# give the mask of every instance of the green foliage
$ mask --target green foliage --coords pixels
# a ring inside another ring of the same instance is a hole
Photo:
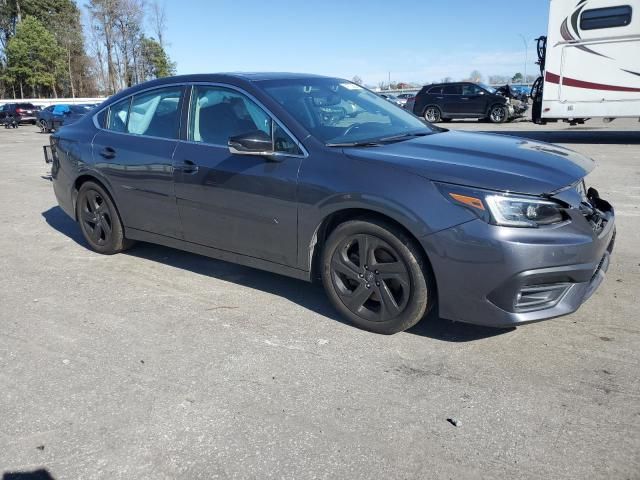
[[[522,73],[517,72],[512,78],[512,82],[515,83],[521,83],[524,81],[524,77],[522,74]]]
[[[175,74],[175,65],[169,58],[162,46],[155,39],[142,36],[141,41],[141,54],[143,66],[143,75],[145,80],[167,77]]]
[[[58,72],[64,69],[64,53],[52,33],[48,31],[40,21],[33,17],[27,17],[17,26],[15,35],[9,41],[6,48],[7,66],[4,78],[9,84],[18,85],[23,95],[25,86],[30,86],[33,96],[37,95],[43,87],[51,89],[55,92],[55,84]]]

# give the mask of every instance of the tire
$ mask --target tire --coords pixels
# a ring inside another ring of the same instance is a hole
[[[91,181],[87,181],[80,186],[76,204],[76,215],[83,235],[92,250],[102,254],[109,255],[119,253],[131,247],[133,242],[125,238],[123,226],[116,207],[108,193],[99,185]]]
[[[424,317],[431,306],[430,291],[433,284],[431,272],[418,246],[400,229],[388,223],[374,219],[361,218],[340,224],[330,235],[322,249],[321,274],[325,291],[336,309],[358,327],[381,334],[392,334],[403,331],[415,325]],[[362,256],[368,259],[361,261]]]
[[[507,107],[499,104],[500,105],[493,105],[489,113],[489,120],[493,123],[503,123],[507,121],[509,117]]]
[[[429,106],[425,109],[423,117],[426,121],[430,123],[436,123],[440,122],[442,117],[440,109],[436,106]]]

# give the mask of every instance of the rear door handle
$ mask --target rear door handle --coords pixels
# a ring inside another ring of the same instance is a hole
[[[176,167],[176,169],[180,170],[184,173],[187,174],[193,174],[197,173],[199,168],[197,164],[194,162],[190,160],[183,160],[182,164]]]
[[[105,147],[100,153],[101,156],[106,159],[111,159],[115,158],[116,154],[116,150],[111,147]]]

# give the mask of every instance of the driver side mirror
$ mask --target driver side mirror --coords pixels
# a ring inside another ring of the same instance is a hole
[[[260,130],[255,130],[246,133],[230,137],[228,141],[228,146],[230,153],[235,154],[258,156],[266,156],[270,158],[274,158],[274,149],[272,137]]]

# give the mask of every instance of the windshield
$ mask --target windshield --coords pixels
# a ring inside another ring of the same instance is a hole
[[[313,135],[329,146],[338,146],[385,141],[392,141],[436,132],[436,128],[429,126],[408,112],[358,85],[344,80],[325,78],[313,79],[272,80],[261,82],[264,89]]]
[[[486,90],[490,93],[494,94],[496,93],[496,89],[483,83],[479,83],[478,85],[482,88]]]

